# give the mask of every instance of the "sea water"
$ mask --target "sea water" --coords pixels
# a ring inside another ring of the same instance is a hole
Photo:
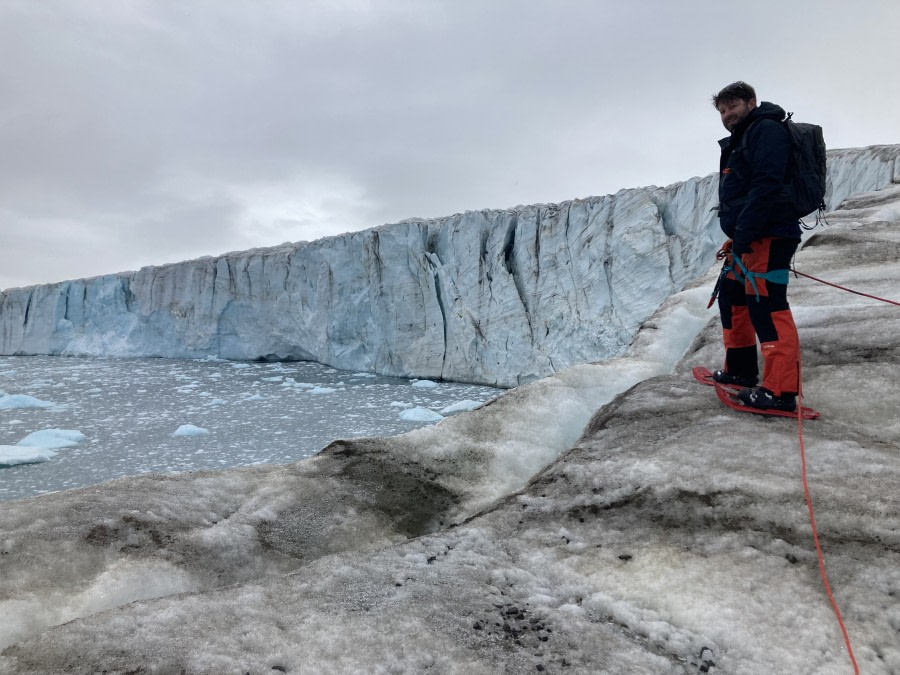
[[[34,356],[0,357],[0,446],[15,446],[36,432],[48,432],[31,438],[84,438],[70,447],[57,447],[46,461],[0,467],[0,500],[16,499],[59,490],[85,486],[127,475],[178,472],[297,461],[315,454],[335,439],[395,435],[437,422],[443,416],[471,409],[502,393],[498,389],[477,385],[392,378],[340,371],[311,362],[263,363],[214,360],[112,359]]]

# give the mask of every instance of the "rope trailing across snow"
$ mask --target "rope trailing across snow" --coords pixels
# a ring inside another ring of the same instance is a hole
[[[814,543],[817,555],[820,574],[827,596],[839,624],[855,675],[859,675],[859,668],[851,645],[850,638],[837,603],[833,595],[829,581],[826,573],[824,559],[819,540],[807,478],[807,469],[803,434],[802,413],[802,385],[798,393],[797,406],[797,419],[802,481]],[[801,364],[798,362],[798,372]]]
[[[895,301],[883,298],[858,291],[847,288],[834,283],[823,280],[805,273],[800,272],[794,267],[791,271],[797,276],[802,276],[820,283],[842,290],[865,297],[879,301],[895,305],[900,307],[900,302]]]
[[[860,671],[852,649],[850,638],[837,603],[832,593],[825,569],[824,559],[818,536],[807,478],[807,473],[804,441],[803,436],[801,408],[802,392],[798,392],[797,415],[799,444],[802,472],[802,480],[820,572],[826,593],[839,624],[855,674],[858,675]],[[857,291],[798,271],[795,266],[791,268],[795,276],[802,276],[812,280],[844,291],[889,304],[900,306],[900,302]]]

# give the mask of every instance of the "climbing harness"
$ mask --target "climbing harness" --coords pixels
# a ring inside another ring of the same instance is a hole
[[[762,278],[775,283],[787,284],[790,272],[794,274],[795,278],[802,276],[813,281],[857,295],[896,306],[900,306],[900,302],[884,298],[845,287],[799,271],[793,263],[790,269],[776,270],[765,273],[754,273],[747,270],[740,260],[730,255],[724,246],[717,254],[717,259],[725,259],[724,263],[713,289],[707,308],[711,308],[715,301],[721,288],[721,284],[729,272],[732,272],[736,279],[741,282],[749,279],[752,287],[756,293],[756,299],[759,300],[758,290],[755,283],[755,278]],[[728,263],[728,257],[732,257],[740,267],[744,274],[734,270],[734,266]]]
[[[732,268],[732,272],[736,279],[742,283],[749,282],[755,294],[756,302],[760,302],[760,297],[758,288],[756,284],[756,279],[763,279],[775,283],[786,285],[789,279],[789,269],[773,270],[763,273],[759,273],[748,270],[741,260],[739,256],[732,255],[732,259],[740,269],[740,273]]]
[[[753,272],[747,269],[739,257],[730,253],[726,245],[717,254],[717,259],[724,259],[723,266],[708,302],[707,309],[711,308],[717,297],[723,281],[730,271],[737,281],[743,284],[748,281],[755,294],[756,301],[760,302],[760,295],[755,279],[763,279],[769,282],[788,285],[790,269],[771,270],[764,273]],[[729,265],[729,258],[734,262]],[[735,263],[740,270],[735,269]]]

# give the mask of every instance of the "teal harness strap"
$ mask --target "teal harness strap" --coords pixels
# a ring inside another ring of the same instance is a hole
[[[760,298],[758,289],[755,281],[758,277],[769,282],[787,285],[789,280],[789,269],[774,270],[764,273],[757,273],[749,271],[742,263],[739,256],[732,256],[734,261],[740,269],[744,276],[732,267],[731,271],[739,282],[744,283],[748,280],[756,296],[757,303]]]
[[[754,276],[765,279],[767,281],[780,284],[787,285],[789,280],[789,274],[790,270],[786,269],[782,269],[780,270],[773,270],[763,274],[755,274]]]

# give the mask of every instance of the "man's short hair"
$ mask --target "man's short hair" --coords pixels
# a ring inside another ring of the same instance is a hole
[[[746,82],[740,81],[736,81],[723,88],[716,94],[712,98],[713,106],[718,109],[719,104],[723,102],[727,103],[734,100],[739,99],[746,102],[756,98],[756,94],[754,88]]]

